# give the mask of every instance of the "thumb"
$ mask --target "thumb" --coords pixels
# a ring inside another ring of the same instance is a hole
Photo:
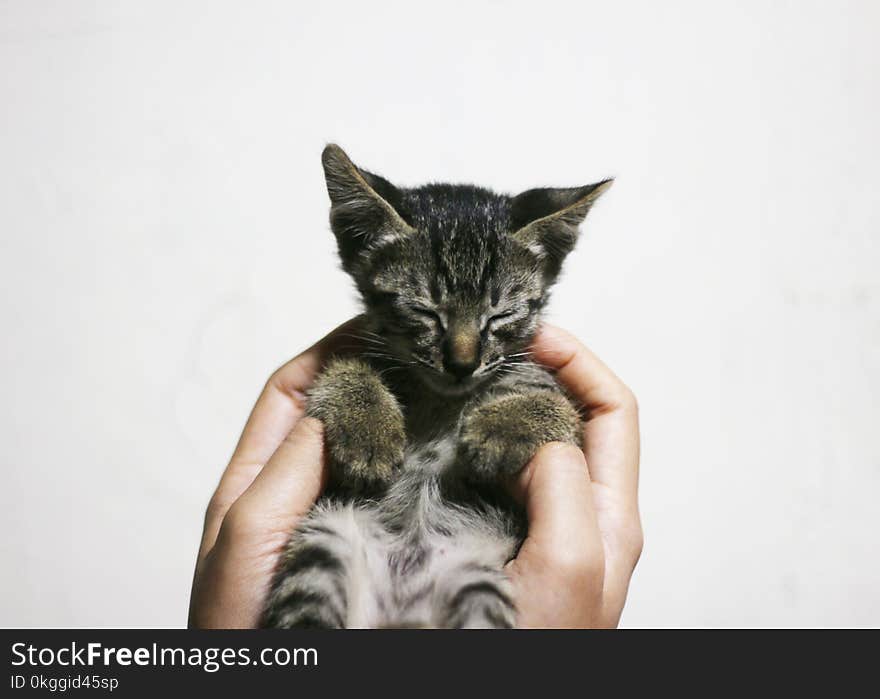
[[[595,512],[589,474],[583,453],[573,445],[555,442],[542,446],[513,484],[514,494],[524,500],[528,521],[528,534],[515,561],[512,572],[549,567],[571,571],[594,559],[597,553],[601,556],[602,545]]]
[[[323,427],[320,421],[307,417],[298,421],[248,488],[230,510],[230,515],[237,516],[253,524],[278,531],[289,532],[309,510],[320,495],[326,479],[325,461],[323,455]]]

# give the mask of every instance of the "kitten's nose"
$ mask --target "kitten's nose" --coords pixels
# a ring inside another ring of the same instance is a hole
[[[447,372],[460,380],[473,374],[479,364],[480,346],[480,337],[479,330],[475,328],[459,328],[452,328],[444,347],[444,367]]]
[[[445,371],[460,380],[472,375],[478,366],[478,362],[475,357],[474,359],[465,363],[458,363],[460,362],[450,360],[445,363]]]

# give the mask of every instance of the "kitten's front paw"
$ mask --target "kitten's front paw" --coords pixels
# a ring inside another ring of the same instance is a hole
[[[459,448],[460,465],[472,476],[481,481],[491,481],[517,474],[530,461],[540,446],[551,441],[561,441],[581,445],[581,422],[577,411],[562,394],[547,390],[503,396],[489,400],[470,411],[463,420]]]
[[[406,441],[404,419],[397,400],[370,366],[360,360],[344,359],[330,363],[318,378],[309,395],[308,413],[324,422],[325,437],[332,477],[339,484],[354,488],[372,488],[384,486],[392,480],[402,463]]]

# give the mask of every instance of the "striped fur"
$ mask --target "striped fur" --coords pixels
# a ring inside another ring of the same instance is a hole
[[[453,504],[444,497],[440,478],[417,470],[401,478],[384,500],[353,502],[323,498],[293,536],[267,607],[264,625],[283,628],[323,627],[334,628],[422,627],[512,627],[516,621],[508,582],[501,569],[514,554],[521,538],[520,521],[500,509],[487,505],[480,507]],[[398,509],[406,501],[405,511]]]

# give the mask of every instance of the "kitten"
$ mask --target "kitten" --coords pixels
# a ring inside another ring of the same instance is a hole
[[[567,189],[532,189],[512,198],[470,185],[433,184],[411,189],[397,188],[384,178],[356,167],[338,146],[329,145],[322,157],[331,204],[330,220],[344,268],[353,278],[365,304],[364,352],[356,358],[335,358],[325,366],[309,395],[307,413],[323,421],[331,476],[327,491],[294,533],[284,554],[265,609],[263,624],[270,627],[514,627],[517,617],[503,565],[515,556],[525,534],[524,512],[505,495],[504,482],[521,470],[543,443],[556,440],[580,445],[582,425],[578,410],[546,370],[528,360],[528,350],[551,287],[589,209],[611,181]]]

